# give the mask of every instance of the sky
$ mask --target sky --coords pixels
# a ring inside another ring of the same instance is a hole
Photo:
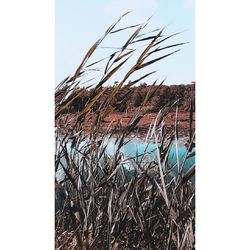
[[[150,29],[166,27],[165,34],[170,35],[177,32],[182,31],[182,33],[171,40],[170,44],[176,42],[189,42],[183,46],[181,51],[161,61],[156,64],[157,73],[147,79],[149,84],[155,79],[161,79],[166,78],[166,84],[186,84],[195,80],[194,62],[195,54],[195,38],[194,28],[195,22],[195,5],[194,0],[100,0],[96,1],[84,0],[55,0],[55,85],[59,84],[67,75],[73,74],[83,58],[84,55],[94,42],[103,35],[106,29],[121,15],[128,11],[133,11],[122,20],[120,27],[145,22],[149,17],[153,15],[150,24]],[[125,31],[119,34],[119,35],[108,40],[108,43],[103,42],[102,46],[115,46],[121,41],[125,41],[128,35]],[[100,49],[96,53],[96,60],[106,56],[107,50]],[[114,81],[119,80],[119,73],[116,79],[111,79]]]

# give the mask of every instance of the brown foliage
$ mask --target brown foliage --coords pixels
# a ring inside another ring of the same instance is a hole
[[[179,111],[188,112],[190,108],[190,100],[195,101],[195,83],[193,82],[187,85],[182,84],[178,85],[166,85],[156,86],[148,85],[145,83],[132,87],[128,90],[125,85],[118,93],[116,93],[111,101],[111,105],[115,111],[122,112],[128,111],[129,112],[134,110],[142,105],[144,100],[146,96],[149,91],[155,92],[153,96],[148,101],[145,107],[148,111],[157,113],[162,108],[167,105],[171,105],[173,103],[178,100]],[[78,112],[82,111],[86,104],[93,94],[93,89],[88,90],[83,87],[76,90],[68,97],[68,101],[72,100],[70,105],[67,110],[67,113],[71,113]],[[109,87],[103,87],[104,91],[100,99],[100,104],[109,97],[114,90],[115,86]],[[96,104],[93,111],[97,108],[98,104]]]

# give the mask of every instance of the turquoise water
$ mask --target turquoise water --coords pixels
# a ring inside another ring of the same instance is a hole
[[[127,159],[134,158],[137,156],[142,154],[147,153],[145,157],[143,158],[146,160],[156,160],[157,162],[157,144],[153,143],[146,144],[142,141],[138,139],[133,139],[121,148],[121,152],[124,154],[125,158],[129,158]],[[183,160],[187,152],[187,148],[186,147],[182,141],[178,141],[177,153],[176,151],[176,145],[174,144],[173,143],[170,149],[168,159],[168,163],[171,167],[172,166],[177,163],[177,155],[178,153],[178,157],[180,165],[182,165]],[[195,165],[195,156],[193,156],[185,160],[184,167],[184,174],[194,163]],[[115,151],[117,147],[118,146],[114,145],[114,141],[111,140],[108,145],[107,149],[107,153],[112,156]],[[195,152],[195,148],[193,148],[191,152]]]
[[[134,170],[133,163],[136,157],[144,162],[148,162],[153,160],[158,161],[157,156],[157,144],[153,143],[146,144],[141,140],[137,138],[134,138],[122,147],[119,151],[122,153],[124,162],[123,166],[130,170]],[[184,158],[187,152],[187,148],[182,141],[178,141],[177,153],[176,155],[176,147],[174,143],[172,145],[170,149],[167,163],[171,167],[176,165],[177,159],[177,155],[178,153],[178,157],[180,165],[181,166]],[[109,141],[105,141],[107,145],[106,152],[111,158],[117,150],[118,145],[115,144],[115,138],[111,138]],[[188,170],[195,162],[195,156],[193,156],[187,159],[186,158],[183,169],[184,173],[188,171]],[[61,168],[56,175],[59,179],[63,178],[64,174]],[[171,173],[175,175],[177,174],[177,166],[173,167]],[[70,150],[70,145],[68,145],[68,150]],[[195,147],[194,149],[190,152],[195,152]],[[145,155],[141,159],[142,155]],[[80,145],[83,146],[85,145]]]

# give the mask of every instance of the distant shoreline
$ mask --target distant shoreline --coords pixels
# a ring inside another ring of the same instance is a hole
[[[108,128],[108,127],[112,128],[115,134],[120,133],[124,128],[128,127],[131,120],[134,114],[123,112],[110,113],[107,117],[103,118],[105,119],[101,122],[101,133],[104,133]],[[133,133],[139,135],[139,137],[147,135],[148,130],[150,126],[156,119],[157,113],[148,113],[141,119]],[[183,138],[189,136],[189,112],[178,112],[178,135]],[[75,113],[65,115],[57,120],[55,126],[59,128],[63,131],[63,134],[67,133],[74,124]],[[170,132],[174,131],[176,118],[175,116],[175,112],[170,112],[164,120],[164,124]],[[94,118],[89,116],[88,119],[83,122],[84,129],[87,129],[91,127],[92,122]],[[195,113],[193,113],[192,129],[193,133],[195,129]],[[67,126],[64,125],[67,123]]]

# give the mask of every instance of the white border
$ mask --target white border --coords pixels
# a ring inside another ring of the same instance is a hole
[[[1,158],[0,188],[1,196],[0,229],[1,249],[49,250],[54,248],[54,185],[53,172],[54,142],[53,122],[54,110],[54,52],[54,3],[50,0],[42,0],[38,1],[28,0],[16,1],[1,1],[0,11],[1,35],[0,53],[1,57],[1,90],[0,94],[1,120],[0,126],[1,140],[0,150]]]
[[[196,76],[197,83],[196,94],[197,100],[196,104],[197,112],[197,151],[196,194],[197,205],[196,209],[197,215],[196,228],[197,250],[247,249],[249,245],[250,206],[249,197],[249,176],[250,172],[249,155],[249,106],[249,86],[250,82],[249,67],[250,52],[249,47],[250,42],[249,29],[249,1],[239,1],[212,0],[208,1],[196,1]]]

